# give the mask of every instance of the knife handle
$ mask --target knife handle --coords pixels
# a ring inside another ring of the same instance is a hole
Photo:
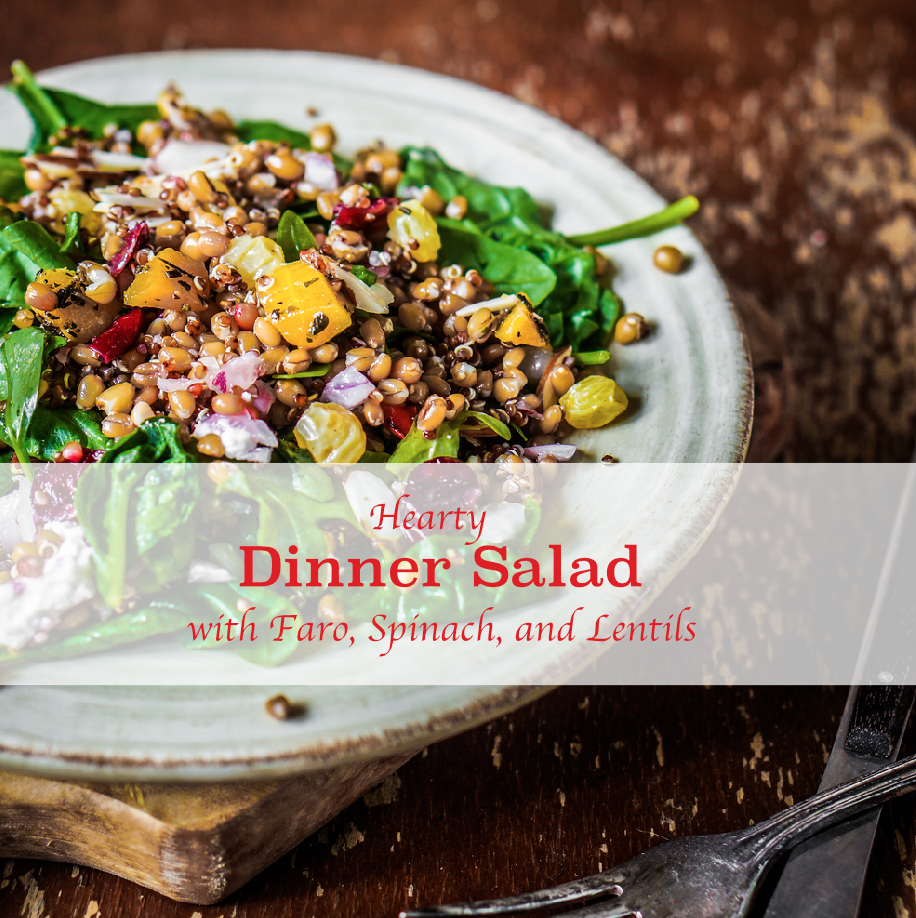
[[[844,745],[847,752],[861,756],[889,759],[899,745],[905,724],[916,693],[912,687],[895,685],[877,686],[862,686],[857,693]]]

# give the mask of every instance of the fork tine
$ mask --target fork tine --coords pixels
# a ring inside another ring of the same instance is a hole
[[[425,907],[400,913],[399,918],[445,918],[449,916],[473,916],[506,915],[524,912],[533,912],[566,904],[586,904],[605,897],[615,897],[621,895],[623,890],[608,875],[595,875],[562,885],[516,896],[458,904]],[[632,912],[615,913],[623,916]],[[574,913],[568,918],[574,918]]]

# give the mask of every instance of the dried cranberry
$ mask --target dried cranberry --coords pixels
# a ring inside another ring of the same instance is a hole
[[[335,205],[333,212],[336,225],[346,229],[354,229],[373,228],[386,225],[384,218],[398,203],[398,198],[375,198],[368,205],[362,204],[346,205],[342,203]]]
[[[473,507],[480,500],[482,492],[476,474],[468,465],[457,460],[452,460],[444,464],[433,462],[422,463],[412,470],[406,482],[409,503],[418,512],[444,510]]]
[[[76,513],[74,499],[78,481],[86,467],[83,463],[49,464],[37,466],[31,490],[31,501],[37,517],[47,521],[76,520]]]
[[[112,276],[117,277],[129,264],[135,252],[147,242],[149,234],[148,225],[141,221],[133,225],[124,239],[121,247],[108,263],[108,269]]]
[[[386,426],[400,439],[404,438],[410,430],[414,418],[419,408],[415,405],[391,405],[383,403],[382,407]]]
[[[139,337],[144,325],[144,319],[142,309],[134,308],[127,313],[116,318],[111,326],[91,341],[89,345],[102,361],[107,363],[116,359],[129,350]]]

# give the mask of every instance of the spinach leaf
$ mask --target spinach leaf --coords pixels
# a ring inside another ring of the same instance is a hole
[[[106,104],[66,91],[41,87],[27,66],[20,60],[11,65],[14,77],[10,87],[24,105],[33,121],[34,131],[28,149],[29,154],[46,149],[50,146],[50,137],[67,127],[83,129],[94,139],[103,138],[106,127],[112,124],[135,133],[142,122],[149,120],[157,120],[160,116],[158,107],[155,103],[139,104]]]
[[[66,268],[74,271],[77,265],[69,256],[61,252],[58,244],[42,225],[26,220],[21,220],[7,223],[0,212],[0,269],[0,304],[18,308],[24,305],[26,288],[35,278],[39,270],[46,268]],[[9,323],[1,330],[9,330],[14,313],[8,314]]]
[[[399,152],[405,161],[405,172],[398,191],[402,194],[407,187],[431,185],[446,201],[460,194],[467,199],[468,205],[466,216],[486,233],[496,226],[512,226],[527,231],[543,228],[539,206],[524,189],[486,184],[450,166],[431,148],[406,147]],[[700,205],[695,197],[687,196],[658,212],[638,220],[601,230],[567,237],[568,242],[577,246],[599,246],[651,235],[677,224],[696,212]]]
[[[12,224],[21,220],[25,219],[24,215],[13,211],[8,207],[4,205],[0,205],[0,230],[4,229]]]
[[[447,165],[433,150],[408,148],[401,152],[405,157],[405,174],[400,191],[411,185],[431,185],[446,199],[460,194],[468,200],[468,211],[461,222],[442,217],[437,219],[442,243],[441,261],[452,261],[480,271],[500,293],[525,292],[543,319],[554,347],[568,342],[577,347],[586,342],[604,345],[618,313],[619,304],[610,289],[602,289],[597,281],[595,257],[568,242],[563,236],[542,226],[539,206],[525,190],[485,184]]]
[[[3,390],[5,399],[3,422],[3,438],[13,449],[20,462],[25,466],[30,461],[24,441],[38,401],[38,393],[47,339],[44,331],[36,328],[27,328],[8,335],[0,345],[0,361],[4,378]]]
[[[45,90],[39,85],[30,69],[21,61],[17,59],[11,66],[13,79],[9,86],[26,109],[33,122],[33,134],[27,149],[27,153],[33,153],[48,146],[48,137],[61,131],[68,125],[64,116]]]
[[[303,557],[324,557],[328,551],[322,522],[343,520],[355,522],[352,510],[344,497],[337,497],[332,478],[316,464],[300,464],[293,466],[292,480],[289,466],[268,466],[258,469],[236,468],[235,473],[219,486],[219,495],[233,494],[253,500],[258,507],[259,519],[257,536],[259,545],[297,545]]]
[[[196,455],[182,442],[178,425],[164,418],[155,418],[146,422],[132,433],[117,440],[105,453],[99,462],[120,464],[139,463],[192,463],[198,461]]]
[[[577,245],[600,246],[652,235],[679,223],[698,211],[701,205],[695,196],[687,196],[656,213],[640,219],[603,230],[570,236],[569,241]]]
[[[128,571],[136,574],[136,583],[143,593],[150,593],[169,582],[192,556],[195,540],[194,529],[185,524],[200,502],[200,478],[191,471],[179,466],[197,461],[181,442],[179,426],[163,418],[150,420],[131,434],[116,441],[95,465],[90,465],[80,478],[76,494],[77,515],[94,549],[93,568],[100,593],[108,605],[116,607],[122,602]]]
[[[79,234],[80,226],[80,213],[74,211],[67,214],[65,221],[65,237],[59,248],[62,253],[78,257],[82,254],[81,249],[81,242]]]
[[[463,420],[471,419],[489,428],[495,432],[506,441],[511,440],[511,430],[506,424],[491,415],[475,411],[466,411],[463,416]],[[462,426],[467,427],[466,423]]]
[[[7,333],[13,328],[15,317],[18,307],[14,305],[0,303],[0,335]],[[2,272],[3,256],[0,254],[0,272]],[[4,383],[0,382],[0,390]]]
[[[192,557],[195,540],[194,529],[185,524],[196,510],[200,496],[199,477],[174,464],[162,463],[152,465],[136,463],[122,464],[110,468],[100,463],[88,466],[79,479],[75,501],[78,518],[93,549],[92,565],[100,595],[110,607],[118,608],[124,598],[128,572],[135,574],[136,587],[143,593],[153,592],[173,579]]]
[[[360,458],[357,464],[384,464],[390,461],[391,456],[383,451],[366,450]]]
[[[30,192],[24,181],[24,168],[21,164],[20,159],[24,154],[20,151],[0,149],[0,201],[15,201]]]
[[[403,195],[409,186],[429,185],[447,200],[461,194],[469,204],[459,232],[456,222],[440,216],[438,220],[443,247],[440,261],[452,260],[476,269],[493,281],[498,292],[526,292],[544,320],[554,347],[567,343],[578,349],[604,347],[620,312],[620,303],[611,288],[597,280],[595,257],[580,246],[597,245],[654,233],[689,216],[698,206],[694,198],[686,198],[656,215],[596,233],[568,238],[544,226],[540,207],[524,189],[490,185],[465,174],[445,163],[432,149],[407,147],[400,152],[404,159],[404,176],[399,190]],[[541,287],[528,276],[532,257],[556,276],[551,288]],[[513,255],[505,249],[492,248],[498,243],[515,252],[515,271],[508,270]],[[468,236],[475,232],[489,242],[483,243]]]
[[[300,252],[317,247],[316,240],[302,218],[288,209],[283,214],[280,220],[277,231],[277,242],[283,251],[287,263],[299,261]]]
[[[525,293],[535,307],[543,302],[557,284],[557,276],[553,270],[534,254],[519,247],[501,242],[484,235],[475,225],[467,221],[461,222],[446,217],[437,220],[441,245],[439,259],[441,263],[457,263],[468,269],[476,269],[491,282],[498,293]]]
[[[9,316],[10,325],[1,330],[7,331],[11,325],[15,310],[25,305],[25,290],[37,274],[37,270],[33,262],[16,250],[6,246],[2,231],[0,233],[0,304],[10,307]]]
[[[354,265],[352,268],[352,274],[364,283],[371,287],[377,283],[378,283],[378,275],[369,269],[361,265]]]
[[[402,195],[407,187],[421,187],[428,185],[433,188],[447,201],[459,195],[467,199],[468,207],[465,217],[486,234],[496,225],[514,226],[527,230],[542,227],[540,208],[527,191],[521,188],[492,185],[476,179],[450,166],[431,148],[406,147],[399,152],[405,162],[405,170],[398,191]]]
[[[73,408],[61,408],[51,409],[40,403],[35,408],[24,443],[24,447],[29,456],[44,461],[52,461],[67,442],[78,441],[85,450],[105,450],[111,447],[113,441],[103,435],[101,428],[101,415],[97,410],[84,411]]]
[[[420,463],[440,457],[457,458],[460,442],[459,431],[465,415],[445,421],[436,429],[434,438],[428,438],[413,423],[407,434],[398,444],[388,464],[407,464]]]
[[[620,304],[612,290],[599,284],[594,255],[572,245],[561,235],[552,231],[536,228],[525,230],[510,227],[494,229],[494,233],[502,242],[535,255],[556,274],[556,286],[537,309],[546,324],[550,338],[555,347],[568,343],[575,348],[605,346],[619,312]]]
[[[40,269],[65,269],[76,271],[77,264],[70,256],[61,251],[61,246],[40,223],[22,219],[7,226],[0,233],[0,244],[25,256],[36,268],[36,272]]]
[[[579,352],[574,354],[574,358],[577,363],[582,366],[601,365],[607,362],[610,358],[610,353],[606,350],[596,350],[589,352]]]
[[[92,139],[100,139],[104,136],[106,127],[114,124],[120,129],[128,129],[134,134],[144,121],[157,121],[161,116],[156,103],[129,104],[107,104],[63,90],[47,89],[45,91],[63,115],[68,127],[81,129],[87,131]],[[140,151],[145,154],[145,150],[141,146]]]
[[[4,665],[18,666],[51,659],[64,659],[107,650],[127,643],[131,643],[161,634],[178,631],[187,624],[187,612],[152,601],[149,608],[111,617],[105,622],[93,621],[72,632],[52,632],[51,641],[58,633],[66,634],[63,639],[29,648],[17,654],[0,652],[0,671]]]
[[[273,378],[279,379],[314,378],[320,377],[326,375],[330,370],[332,364],[325,364],[311,367],[307,370],[291,374],[273,374]]]
[[[236,125],[236,133],[241,143],[248,143],[255,140],[265,140],[287,144],[296,148],[308,151],[312,149],[309,136],[301,131],[291,128],[271,120],[255,120],[240,120]]]
[[[240,602],[255,607],[254,622],[258,629],[258,641],[235,644],[235,652],[242,658],[256,665],[267,667],[276,667],[303,648],[294,640],[273,641],[266,634],[270,621],[279,615],[297,615],[297,610],[290,597],[269,591],[258,593],[256,599],[251,593],[229,584],[208,584],[197,589],[194,604],[185,603],[185,627],[190,619],[199,622],[216,621],[221,613],[228,620],[238,620]],[[223,649],[224,645],[216,643],[214,631],[203,641],[190,642],[186,626],[183,635],[185,646],[195,649]]]
[[[293,442],[287,439],[279,439],[275,457],[287,463],[297,463],[314,464],[314,459],[311,454],[306,449],[301,449]]]

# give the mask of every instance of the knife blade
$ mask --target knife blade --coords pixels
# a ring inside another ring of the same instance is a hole
[[[914,667],[910,649],[916,636],[916,617],[913,613],[916,590],[916,465],[909,465],[897,513],[844,713],[819,789],[820,793],[845,781],[873,771],[897,758],[916,690],[906,684]],[[811,839],[792,852],[767,900],[764,918],[853,918],[859,914],[861,896],[880,813],[878,809]]]

